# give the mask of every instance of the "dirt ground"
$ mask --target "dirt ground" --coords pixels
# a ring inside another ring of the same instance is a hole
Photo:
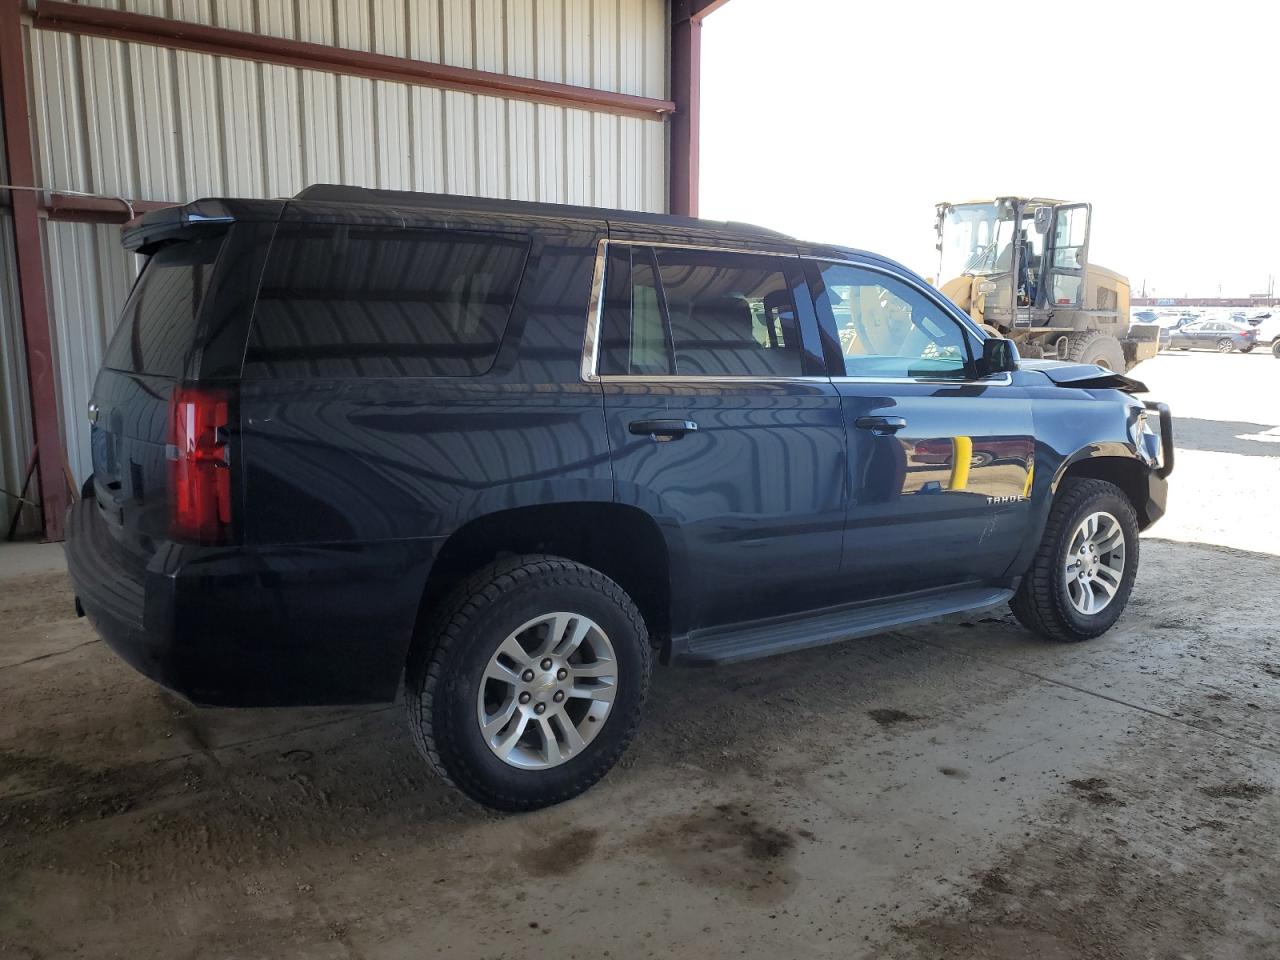
[[[530,816],[493,816],[440,787],[416,757],[397,706],[357,710],[221,711],[194,709],[131,672],[75,616],[57,555],[39,547],[10,547],[1,555],[0,606],[0,957],[315,958],[698,957],[967,958],[1280,958],[1280,644],[1273,615],[1280,562],[1280,364],[1269,356],[1172,354],[1147,362],[1135,373],[1178,413],[1180,446],[1169,515],[1144,538],[1137,592],[1118,628],[1094,643],[1068,647],[1038,642],[1001,611],[732,668],[659,671],[639,742],[616,771],[583,798]]]

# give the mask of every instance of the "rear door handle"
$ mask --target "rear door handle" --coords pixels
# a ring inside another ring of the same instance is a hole
[[[895,416],[865,416],[855,419],[855,426],[860,429],[871,430],[875,435],[886,436],[894,434],[907,426],[906,418]]]
[[[628,425],[628,429],[631,434],[643,436],[649,436],[656,441],[668,441],[684,437],[688,433],[698,430],[698,424],[692,420],[669,419],[631,421]]]

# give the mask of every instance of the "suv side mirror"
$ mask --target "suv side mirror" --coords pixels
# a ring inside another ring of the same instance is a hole
[[[989,338],[983,341],[982,355],[978,362],[978,377],[985,377],[997,374],[1012,372],[1018,369],[1019,354],[1013,341],[1008,339],[996,338]]]

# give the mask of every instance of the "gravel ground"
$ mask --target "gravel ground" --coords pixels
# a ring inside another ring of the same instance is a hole
[[[65,575],[54,563],[0,562],[18,572],[0,581],[0,957],[485,957],[795,956],[845,958],[1280,958],[1280,651],[1270,603],[1280,565],[1280,513],[1270,503],[1280,485],[1280,364],[1268,356],[1170,354],[1148,361],[1135,373],[1175,407],[1180,442],[1169,515],[1144,538],[1136,597],[1117,628],[1100,640],[1073,648],[1039,643],[1004,615],[957,620],[727,669],[659,672],[639,743],[615,772],[582,799],[528,816],[496,817],[443,790],[416,759],[397,706],[357,710],[221,711],[194,709],[132,673],[73,615]]]

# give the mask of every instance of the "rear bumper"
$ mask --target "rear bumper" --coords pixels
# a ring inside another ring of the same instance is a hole
[[[198,704],[230,706],[274,706],[388,702],[396,696],[425,581],[439,541],[422,539],[379,543],[211,548],[161,542],[146,556],[126,550],[109,530],[92,498],[78,501],[70,510],[66,546],[68,566],[77,600],[100,635],[123,660],[148,677]]]

